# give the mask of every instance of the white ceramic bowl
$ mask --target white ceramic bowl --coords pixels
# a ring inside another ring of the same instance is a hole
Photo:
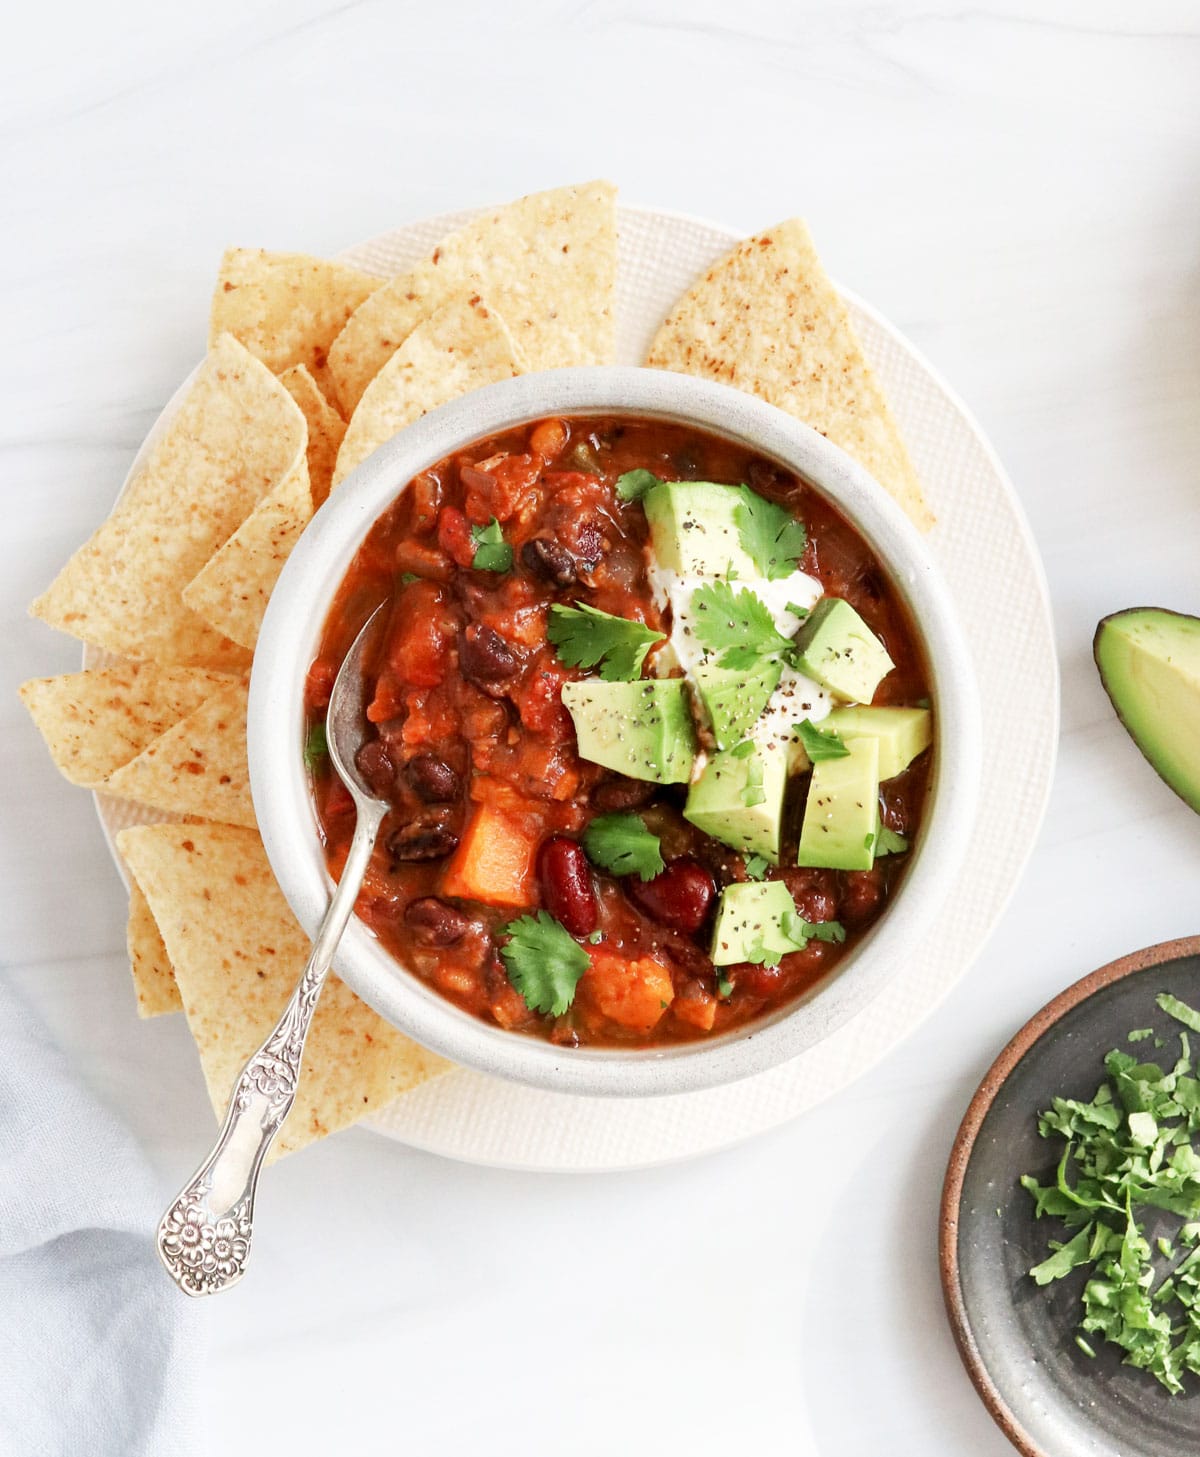
[[[921,832],[901,888],[883,916],[821,983],[799,1000],[750,1026],[710,1040],[647,1050],[561,1048],[541,1039],[505,1031],[468,1015],[400,965],[359,920],[353,918],[334,962],[338,973],[353,990],[412,1038],[463,1066],[564,1093],[636,1096],[687,1092],[739,1079],[801,1054],[863,1008],[910,956],[940,909],[966,849],[976,800],[981,740],[977,691],[972,666],[945,587],[918,533],[877,483],[855,462],[817,433],[763,402],[723,386],[677,374],[629,367],[604,367],[531,374],[484,388],[427,415],[377,451],[340,485],[306,531],[279,578],[260,633],[251,683],[248,730],[250,779],[258,821],[275,875],[301,925],[312,935],[325,912],[331,890],[302,758],[304,683],[332,597],[369,529],[412,477],[463,446],[528,421],[550,416],[627,414],[680,422],[744,443],[799,475],[832,501],[855,524],[893,579],[912,613],[928,657],[936,712],[935,763]]]

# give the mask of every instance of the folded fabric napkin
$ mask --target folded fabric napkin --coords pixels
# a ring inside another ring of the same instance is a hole
[[[79,1083],[45,1029],[0,976],[0,1455],[6,1457],[185,1457],[194,1450],[196,1427],[192,1409],[202,1321],[200,1310],[174,1288],[154,1253],[152,1233],[165,1200],[128,1130]]]

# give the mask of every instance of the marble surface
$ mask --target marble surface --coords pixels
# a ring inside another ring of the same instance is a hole
[[[972,1394],[941,1316],[933,1224],[944,1161],[963,1105],[997,1048],[1055,990],[1114,955],[1197,929],[1200,823],[1152,776],[1114,721],[1090,665],[1090,634],[1102,613],[1141,601],[1200,610],[1195,548],[1200,486],[1200,15],[1191,0],[1027,0],[969,6],[793,0],[515,0],[511,4],[216,0],[199,7],[55,0],[9,19],[0,90],[4,350],[0,355],[0,466],[4,488],[0,725],[8,755],[0,833],[4,968],[48,1019],[90,1083],[130,1120],[167,1185],[192,1165],[212,1123],[180,1020],[136,1021],[122,951],[125,906],[87,797],[58,780],[11,690],[23,677],[75,667],[77,647],[25,618],[24,606],[105,510],[145,429],[202,346],[209,279],[226,242],[329,252],[409,218],[604,173],[632,200],[709,215],[748,231],[796,210],[807,215],[832,271],[906,330],[973,405],[1013,475],[1045,557],[1056,613],[1065,694],[1060,768],[1044,834],[1014,903],[974,970],[930,1021],[872,1075],[798,1123],[706,1161],[632,1175],[522,1176],[456,1165],[353,1131],[270,1172],[252,1279],[209,1308],[204,1450],[577,1454],[729,1453],[1000,1457],[1008,1448]]]

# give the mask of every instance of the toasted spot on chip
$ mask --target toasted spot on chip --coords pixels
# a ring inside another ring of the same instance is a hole
[[[190,1029],[195,1039],[214,1108],[223,1116],[238,1071],[272,1028],[298,981],[311,948],[275,882],[257,833],[220,824],[189,829],[190,854],[178,825],[154,825],[123,830],[117,843],[151,908],[172,963]],[[405,1038],[331,975],[318,1006],[307,1042],[296,1104],[274,1147],[273,1154],[289,1152],[342,1127],[448,1068],[448,1064]]]
[[[210,312],[210,347],[226,331],[237,338],[276,375],[298,364],[307,367],[318,381],[322,380],[328,348],[351,314],[384,280],[337,263],[301,254],[232,247],[223,254]]]
[[[168,663],[236,670],[248,667],[248,653],[206,623],[183,602],[182,590],[243,522],[261,498],[287,476],[305,450],[306,421],[294,400],[267,368],[227,334],[211,350],[177,413],[107,520],[73,556],[31,611],[49,624],[116,654]]]
[[[149,905],[135,880],[131,889],[127,934],[127,945],[139,1016],[146,1018],[183,1009],[182,1002],[166,948]]]
[[[195,709],[218,688],[234,680],[229,675],[190,668],[167,668],[151,663],[123,663],[114,666],[28,681],[19,688],[20,696],[46,742],[56,767],[70,782],[92,790],[101,786],[107,777],[142,751],[148,744]]]
[[[376,291],[354,313],[329,350],[328,366],[343,413],[350,414],[392,353],[418,325],[455,294],[477,290],[502,314],[531,370],[613,362],[615,342],[616,229],[614,187],[603,181],[534,194],[482,215],[438,245],[431,257]]]
[[[346,429],[346,423],[321,390],[305,366],[297,365],[281,373],[280,379],[304,414],[308,429],[307,456],[310,486],[314,511],[327,499],[338,452]]]
[[[270,595],[286,560],[313,513],[306,458],[302,455],[289,475],[259,503],[230,539],[221,547],[183,591],[183,600],[191,609],[224,636],[252,651]]]
[[[139,755],[113,773],[102,786],[104,791],[171,814],[190,815],[225,824],[253,827],[256,823],[250,794],[246,744],[246,711],[248,687],[242,679],[221,686],[185,718],[149,744]]]
[[[415,329],[371,383],[350,420],[339,454],[333,478],[334,486],[384,442],[430,410],[486,384],[512,377],[524,371],[525,364],[504,320],[478,297],[459,296],[449,301]]]
[[[714,379],[760,397],[820,431],[864,466],[924,531],[935,522],[891,410],[863,354],[845,306],[822,267],[804,222],[792,220],[742,243],[714,265],[677,303],[654,338],[647,361],[651,366]]]

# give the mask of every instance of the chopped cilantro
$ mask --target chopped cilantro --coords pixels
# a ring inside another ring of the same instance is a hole
[[[877,828],[877,841],[875,849],[876,858],[892,854],[905,853],[908,849],[908,841],[906,837],[892,830],[880,821]]]
[[[652,471],[643,468],[627,471],[617,478],[616,487],[619,496],[626,501],[640,500],[651,489],[662,482]]]
[[[716,985],[719,998],[724,999],[728,999],[732,993],[733,988],[727,974],[723,968],[716,968]]]
[[[1200,1187],[1200,1155],[1193,1144],[1200,1133],[1200,1084],[1186,1031],[1179,1032],[1181,1054],[1168,1069],[1114,1049],[1105,1059],[1106,1077],[1090,1101],[1058,1097],[1038,1117],[1041,1136],[1063,1141],[1058,1163],[1044,1183],[1028,1174],[1019,1181],[1034,1201],[1035,1217],[1059,1219],[1071,1237],[1050,1242],[1050,1254],[1029,1272],[1037,1284],[1046,1285],[1083,1266],[1089,1269],[1082,1289],[1078,1344],[1087,1355],[1095,1354],[1086,1337],[1096,1334],[1123,1350],[1125,1363],[1146,1370],[1174,1395],[1183,1392],[1186,1373],[1200,1373]],[[1167,993],[1156,998],[1160,1009],[1190,1031],[1200,1031],[1200,1012]],[[1140,1221],[1152,1214],[1160,1227],[1164,1214],[1181,1221],[1171,1232],[1155,1232],[1152,1245]],[[1139,1028],[1128,1034],[1128,1041],[1160,1040],[1152,1028]]]
[[[755,746],[752,740],[746,739],[735,745],[729,752],[731,757],[740,760],[749,756],[754,750]]]
[[[588,954],[570,935],[562,925],[544,910],[531,915],[523,915],[501,928],[501,934],[509,938],[500,951],[509,979],[531,1010],[558,1016],[570,1008],[578,982],[590,964]]]
[[[303,752],[303,756],[306,767],[311,771],[315,770],[319,763],[326,757],[328,750],[325,724],[321,721],[313,724],[307,735]]]
[[[406,585],[420,580],[417,574],[410,571],[406,571],[401,574],[400,580],[402,584]]]
[[[599,666],[600,677],[609,681],[631,681],[640,677],[642,666],[650,646],[663,639],[663,635],[641,623],[614,616],[584,604],[572,607],[555,604],[550,607],[547,635],[561,660],[569,666],[589,668]]]
[[[500,573],[509,571],[513,563],[513,549],[504,539],[498,519],[493,516],[486,527],[471,526],[471,536],[476,549],[472,564],[474,569]]]
[[[741,498],[735,510],[735,517],[742,545],[762,575],[771,580],[782,578],[791,574],[807,547],[806,527],[786,509],[765,499],[743,485],[739,488]]]
[[[598,929],[588,935],[587,940],[589,944],[594,945],[600,944],[604,938],[604,933]]]
[[[850,751],[841,738],[833,729],[821,731],[809,718],[794,725],[794,733],[812,763],[849,756]]]
[[[764,879],[770,863],[764,856],[753,854],[744,858],[744,867],[747,877],[752,880],[758,881]]]
[[[794,602],[789,601],[786,605],[786,610],[798,619],[803,620],[809,616],[810,609]]]
[[[778,964],[783,955],[803,950],[810,940],[839,944],[845,941],[846,933],[844,927],[837,921],[814,923],[808,922],[794,911],[784,918],[782,943],[767,950],[761,940],[752,945],[744,958],[747,962],[773,966]]]
[[[595,864],[617,876],[636,874],[645,882],[665,870],[659,838],[648,829],[639,815],[630,812],[600,815],[590,822],[583,835],[583,845],[588,858]]]
[[[691,603],[696,637],[707,650],[718,654],[717,663],[721,668],[748,669],[755,667],[763,658],[782,655],[792,647],[791,641],[779,633],[767,608],[758,596],[744,587],[736,591],[728,582],[716,581],[703,584],[693,595]]]

